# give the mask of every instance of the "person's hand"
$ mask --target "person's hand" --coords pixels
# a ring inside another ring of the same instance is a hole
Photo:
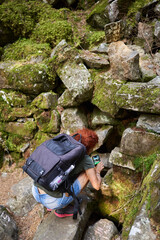
[[[99,162],[95,168],[97,173],[99,173],[103,170],[104,166],[103,162]]]

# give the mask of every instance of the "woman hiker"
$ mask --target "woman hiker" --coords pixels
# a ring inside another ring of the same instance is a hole
[[[99,190],[100,188],[101,182],[101,178],[100,174],[104,167],[103,163],[101,162],[100,162],[95,166],[92,159],[88,156],[92,153],[94,147],[98,141],[98,137],[94,131],[86,128],[77,131],[81,136],[81,142],[86,148],[87,154],[89,155],[85,155],[83,159],[79,162],[77,164],[74,170],[69,174],[73,176],[78,176],[74,182],[72,186],[74,190],[74,192],[76,196],[82,191],[89,181],[91,181],[90,182],[94,189]],[[55,210],[54,214],[58,217],[62,217],[73,216],[74,209],[73,205],[69,204],[74,200],[72,196],[68,195],[68,193],[61,193],[58,189],[55,191],[49,191],[43,188],[37,184],[33,184],[32,188],[32,192],[34,197],[36,201],[42,204],[46,207],[48,211]],[[79,140],[79,135],[78,134],[75,138],[78,142]]]

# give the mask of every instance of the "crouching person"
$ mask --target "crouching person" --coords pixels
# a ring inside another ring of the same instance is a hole
[[[95,166],[92,159],[91,159],[89,155],[93,150],[94,147],[98,141],[98,137],[94,131],[89,129],[84,129],[76,131],[81,135],[81,142],[86,148],[87,153],[81,161],[77,163],[75,169],[69,174],[73,176],[73,180],[75,176],[77,177],[73,183],[70,190],[73,191],[76,196],[80,195],[79,194],[85,187],[88,184],[89,180],[94,189],[99,190],[100,188],[101,182],[101,178],[100,174],[102,170],[104,167],[102,162],[100,162]],[[37,202],[38,202],[44,205],[48,210],[48,211],[55,210],[54,212],[57,217],[62,217],[73,216],[74,210],[74,206],[71,204],[73,200],[73,197],[67,193],[63,193],[58,190],[58,189],[54,191],[49,191],[45,189],[36,183],[34,183],[32,187],[32,191],[33,195]],[[74,138],[78,141],[80,140],[78,135]]]

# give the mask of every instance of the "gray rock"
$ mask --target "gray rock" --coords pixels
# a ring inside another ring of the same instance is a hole
[[[148,154],[152,153],[160,148],[160,135],[148,132],[146,132],[143,130],[138,129],[134,130],[130,128],[127,128],[123,133],[120,145],[120,152],[131,156],[144,156]]]
[[[153,26],[145,23],[139,22],[138,25],[138,34],[137,38],[138,42],[140,39],[140,42],[144,48],[147,53],[149,53],[151,50],[153,43],[154,39],[153,41],[153,35],[154,31]]]
[[[160,52],[157,52],[154,56],[153,60],[155,65],[157,75],[159,75],[160,77],[160,66],[159,68],[160,64]]]
[[[108,13],[110,21],[111,22],[116,22],[114,21],[118,20],[119,11],[118,6],[118,0],[115,0],[109,4],[107,8],[108,8]]]
[[[139,215],[137,215],[135,220],[130,231],[129,235],[128,240],[156,240],[156,236],[151,229],[150,221],[147,215],[146,206],[146,204],[145,203],[142,207],[140,212]]]
[[[111,68],[112,73],[114,77],[116,77],[119,79],[124,79],[122,80],[128,79],[132,81],[140,81],[141,77],[141,74],[139,66],[139,55],[137,51],[133,51],[125,45],[122,41],[117,41],[119,42],[112,43],[109,45],[108,50],[108,54],[110,62]]]
[[[52,58],[57,56],[59,52],[63,51],[63,52],[71,49],[71,48],[68,44],[64,38],[52,51],[50,57]]]
[[[116,227],[113,222],[110,221],[106,219],[100,219],[99,221],[94,224],[94,225],[89,227],[84,237],[84,240],[100,240],[98,239],[105,240],[109,240],[113,239],[113,238],[117,233],[118,235],[118,231]]]
[[[82,236],[82,234],[86,225],[90,215],[92,211],[92,209],[88,207],[86,202],[84,202],[82,208],[81,206],[82,214],[80,217],[79,214],[77,220],[73,220],[71,216],[71,218],[68,217],[68,218],[61,219],[55,216],[53,212],[46,218],[43,221],[39,226],[37,231],[33,239],[34,240],[49,240],[55,238],[53,239],[64,240],[69,240],[67,239],[74,240],[80,240]]]
[[[35,98],[32,102],[32,105],[42,109],[52,109],[56,107],[57,106],[57,102],[58,96],[57,94],[51,91],[49,92],[42,93]]]
[[[107,68],[109,67],[109,63],[107,57],[102,57],[102,56],[91,52],[87,50],[83,50],[80,55],[81,58],[86,65],[87,67],[92,68]]]
[[[154,9],[155,13],[160,16],[160,4],[157,4]]]
[[[58,104],[64,107],[75,107],[79,105],[79,104],[75,99],[72,94],[67,88],[63,93],[58,99]]]
[[[77,64],[76,61],[67,61],[62,65],[63,66],[58,68],[57,73],[60,78],[66,87],[72,95],[75,100],[80,103],[88,100],[91,98],[93,89],[93,83],[91,77],[91,75],[88,70],[83,63],[81,63]]]
[[[155,24],[154,36],[156,36],[159,41],[160,39],[160,23],[158,20]]]
[[[98,45],[93,47],[93,48],[90,49],[91,52],[98,53],[102,53],[107,54],[108,50],[108,45],[106,43],[102,43]]]
[[[116,125],[120,122],[119,121],[111,117],[106,113],[101,111],[97,108],[94,108],[94,109],[91,115],[91,119],[90,123],[93,128],[95,128],[97,126],[107,124],[112,125]]]
[[[107,125],[109,126],[105,125],[107,126],[104,125],[104,126],[100,128],[95,130],[96,133],[98,137],[98,142],[94,148],[93,151],[95,151],[99,148],[106,142],[108,137],[109,137],[110,134],[113,129],[113,126]]]
[[[11,215],[4,206],[0,205],[0,239],[3,240],[18,240],[18,228],[15,221],[13,219]]]
[[[119,166],[133,170],[135,170],[135,168],[133,164],[134,158],[134,156],[130,156],[126,155],[125,154],[120,152],[120,148],[119,147],[115,147],[111,152],[109,159],[109,162],[113,164],[114,165]]]
[[[77,108],[68,108],[64,110],[61,115],[61,123],[62,128],[61,131],[68,133],[68,134],[73,133],[79,129],[81,129],[87,127],[88,127],[87,117],[86,117],[85,113],[81,110]]]
[[[30,177],[26,177],[17,184],[16,184],[12,186],[10,194],[11,198],[7,201],[7,205],[13,213],[17,216],[23,216],[33,209],[33,208],[37,202],[36,201],[33,197],[32,192],[32,185],[33,181]]]
[[[149,115],[144,114],[140,115],[140,116],[136,125],[138,127],[153,131],[153,132],[158,133],[160,133],[160,116],[156,115]]]
[[[144,112],[149,113],[155,113],[159,114],[160,112],[160,103],[159,99],[160,93],[160,77],[157,77],[147,83],[141,83],[131,82],[123,85],[117,92],[115,98],[116,103],[119,108],[129,109],[131,110]]]
[[[124,22],[121,20],[116,22],[106,24],[104,27],[105,35],[106,39],[106,43],[109,43],[118,41],[122,39],[124,34],[125,27],[124,26]]]
[[[156,77],[157,71],[156,73],[156,68],[154,60],[156,57],[156,53],[152,58],[150,54],[145,54],[145,52],[143,48],[137,45],[127,45],[128,47],[134,51],[137,51],[138,52],[140,57],[139,58],[139,62],[140,70],[142,73],[142,81],[148,81],[155,77]],[[159,60],[157,57],[157,61]],[[157,66],[158,68],[158,65]]]
[[[142,73],[142,78],[144,82],[148,81],[156,77],[157,73],[156,75],[156,68],[154,64],[153,58],[148,54],[143,54],[145,55],[140,56],[139,65],[140,65],[140,69]]]

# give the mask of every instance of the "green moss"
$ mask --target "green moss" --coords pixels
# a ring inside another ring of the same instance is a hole
[[[60,41],[64,39],[69,42],[69,43],[73,41],[73,35],[72,28],[71,24],[64,20],[65,21],[56,21],[48,20],[46,21],[42,21],[38,24],[34,30],[32,35],[31,38],[36,41],[42,43],[48,43],[52,46],[50,47],[55,47]]]
[[[139,191],[138,193],[134,195],[134,197],[130,202],[130,207],[127,209],[124,222],[123,224],[122,239],[126,240],[128,239],[128,235],[130,231],[132,225],[136,216],[140,209],[140,203],[142,199],[141,193]]]
[[[144,176],[146,176],[151,168],[152,165],[157,158],[157,154],[156,152],[146,157],[136,157],[133,162],[134,166],[135,167],[137,172],[143,172]]]
[[[105,32],[103,31],[91,31],[93,32],[89,31],[91,32],[86,33],[85,38],[84,42],[85,41],[84,45],[85,44],[90,48],[91,48],[95,45],[97,44],[105,41]]]
[[[4,27],[9,28],[13,31],[14,35],[17,36],[26,37],[30,35],[36,24],[38,22],[42,20],[46,21],[46,20],[50,18],[53,20],[65,19],[65,17],[63,11],[56,10],[54,9],[48,4],[43,3],[39,1],[27,0],[29,1],[21,0],[15,0],[14,3],[11,1],[6,2],[1,5],[0,6],[0,21],[3,23]]]
[[[55,85],[55,80],[56,74],[54,71],[53,66],[46,61],[43,61],[43,62],[35,64],[28,63],[24,62],[17,62],[12,68],[8,69],[6,73],[8,80],[8,84],[12,86],[14,88],[18,89],[23,92],[29,94],[27,93],[34,94],[38,94],[43,91],[47,91],[52,89]]]
[[[159,99],[160,90],[157,86],[149,84],[136,83],[132,84],[128,83],[130,84],[124,84],[117,93],[116,100],[117,105],[121,108],[133,109],[133,108],[137,110],[138,111],[153,113],[158,113],[159,111],[159,109],[156,104],[158,97]],[[134,96],[138,96],[138,98],[136,97]],[[129,95],[129,100],[128,98]],[[145,101],[145,105],[144,103]]]
[[[94,11],[91,11],[87,18],[87,19],[91,17],[92,15],[102,13],[105,9],[108,4],[108,0],[102,0],[98,2],[95,6],[93,10]]]
[[[116,113],[117,113],[119,109],[115,102],[115,95],[118,90],[125,81],[116,80],[112,79],[110,75],[101,73],[103,74],[101,74],[97,75],[94,80],[95,89],[94,92],[92,100],[92,103],[98,107],[101,111],[106,112],[111,116],[114,117]]]
[[[51,49],[48,43],[40,44],[38,44],[35,42],[29,39],[21,39],[16,42],[12,44],[7,46],[4,48],[4,52],[2,58],[3,61],[8,60],[18,60],[25,59],[30,60],[31,57],[38,58],[36,57],[41,56],[44,58],[49,57]]]
[[[132,1],[130,5],[129,6],[127,16],[127,23],[128,27],[129,25],[133,27],[135,27],[137,23],[136,18],[136,16],[137,12],[141,12],[141,9],[146,5],[152,1],[148,0],[135,0],[137,1]]]
[[[5,141],[5,145],[6,145],[9,151],[20,152],[22,151],[20,150],[26,142],[27,141],[24,141],[23,137],[19,135],[15,134],[9,134],[9,136],[7,140]]]

